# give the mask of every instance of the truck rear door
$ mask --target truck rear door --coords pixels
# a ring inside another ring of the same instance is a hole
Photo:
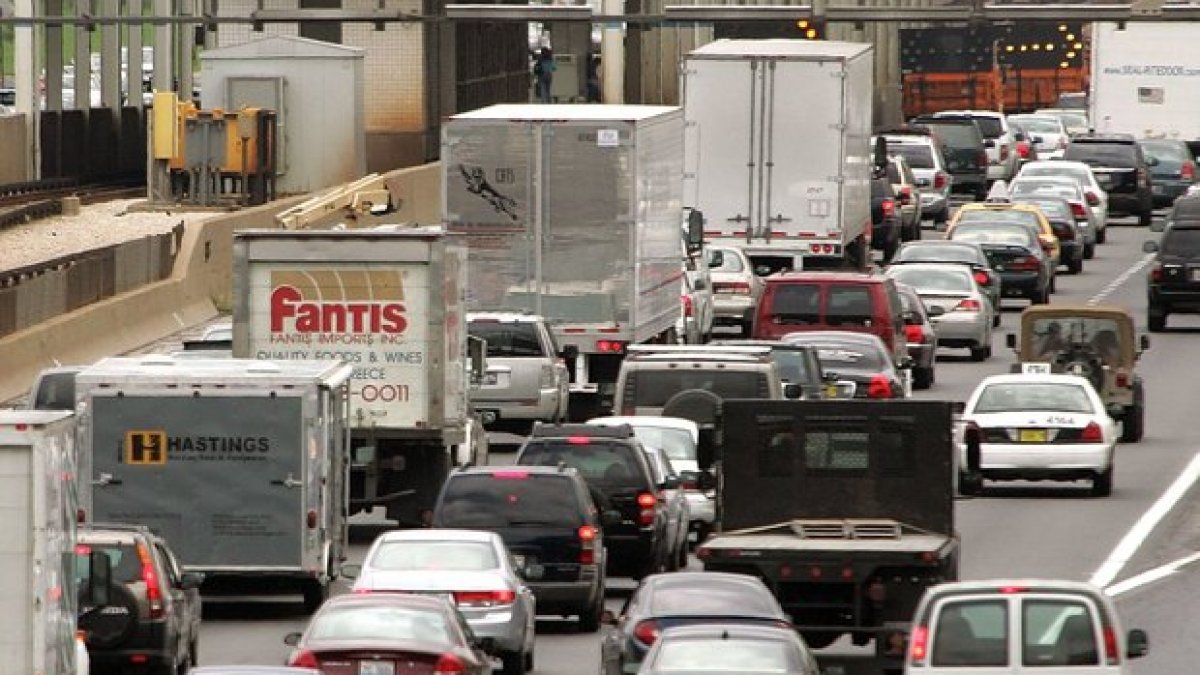
[[[0,558],[3,564],[5,590],[1,596],[6,611],[0,612],[0,649],[11,672],[34,672],[36,666],[32,658],[35,631],[45,629],[44,619],[34,615],[35,602],[31,602],[31,596],[36,597],[34,569],[34,521],[36,516],[33,510],[32,450],[27,447],[8,446],[0,448]]]
[[[301,432],[302,404],[300,397],[175,397],[126,395],[93,398],[93,521],[147,524],[170,542],[185,569],[299,568],[303,522],[303,486],[306,481]]]

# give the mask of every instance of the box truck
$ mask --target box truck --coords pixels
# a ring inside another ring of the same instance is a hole
[[[681,89],[686,125],[685,148],[684,205],[704,213],[704,237],[708,244],[743,247],[760,275],[783,270],[866,266],[870,254],[872,150],[870,145],[873,87],[872,45],[846,42],[769,39],[765,40],[718,40],[690,52],[684,60]]]
[[[143,524],[169,541],[185,570],[204,573],[206,590],[282,590],[302,592],[306,609],[312,611],[323,601],[345,555],[347,507],[346,470],[350,365],[326,361],[260,361],[240,359],[180,359],[154,355],[106,358],[80,372],[76,378],[76,409],[81,415],[78,434],[84,481],[80,482],[84,513],[89,522]]]
[[[0,411],[0,576],[4,580],[0,585],[0,675],[75,675],[86,672],[86,651],[78,653],[76,622],[79,597],[75,572],[75,527],[78,504],[76,486],[75,420],[73,412],[5,410]]]
[[[242,231],[234,237],[234,356],[261,359],[311,359],[344,361],[352,366],[349,407],[351,436],[350,512],[354,513],[384,507],[388,518],[404,526],[420,526],[430,512],[446,475],[454,465],[487,462],[487,438],[467,399],[470,380],[463,294],[466,284],[463,249],[439,227],[379,228],[357,230]]]
[[[629,344],[676,341],[675,324],[681,313],[682,262],[679,241],[682,222],[683,117],[679,108],[658,106],[513,104],[493,106],[453,116],[442,128],[443,216],[446,226],[466,239],[469,275],[468,308],[473,311],[527,311],[547,318],[571,373],[569,417],[587,419],[611,408],[617,374]]]
[[[1092,25],[1091,48],[1090,119],[1096,131],[1134,134],[1138,138],[1162,137],[1195,142],[1200,141],[1200,117],[1195,112],[1200,109],[1200,42],[1196,38],[1195,27],[1187,23],[1130,22],[1121,27],[1114,23],[1099,22]],[[1193,152],[1200,148],[1193,142]]]

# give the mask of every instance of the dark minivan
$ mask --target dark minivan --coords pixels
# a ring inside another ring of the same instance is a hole
[[[978,201],[987,197],[987,178],[988,158],[986,150],[988,142],[974,118],[967,115],[939,115],[935,116],[920,116],[912,120],[912,125],[929,129],[938,141],[949,172],[953,178],[952,192],[971,192]]]
[[[588,487],[577,471],[567,467],[490,467],[461,468],[448,476],[434,510],[431,527],[484,530],[498,533],[512,553],[536,599],[538,614],[578,615],[581,631],[592,632],[598,630],[605,592],[605,531]]]
[[[1176,201],[1165,223],[1165,229],[1157,223],[1151,225],[1152,230],[1164,230],[1160,241],[1145,241],[1144,251],[1156,254],[1147,279],[1147,324],[1150,331],[1159,332],[1165,329],[1167,317],[1172,313],[1200,314],[1200,195],[1185,195]]]
[[[1073,136],[1062,159],[1085,162],[1091,168],[1099,185],[1108,195],[1109,214],[1138,215],[1140,225],[1150,225],[1153,213],[1153,193],[1151,169],[1159,160],[1144,155],[1142,149],[1133,136],[1125,134],[1088,134]]]

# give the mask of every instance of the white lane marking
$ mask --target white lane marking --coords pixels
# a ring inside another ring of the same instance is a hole
[[[1100,587],[1107,587],[1116,577],[1157,525],[1188,491],[1200,475],[1200,453],[1196,453],[1178,477],[1159,498],[1139,519],[1113,550],[1108,557],[1092,575],[1090,583]]]
[[[1096,305],[1103,301],[1106,297],[1110,295],[1153,260],[1157,254],[1151,253],[1145,255],[1142,260],[1136,263],[1123,272],[1086,302],[1089,305]]]
[[[1145,572],[1112,585],[1105,589],[1106,594],[1113,597],[1140,587],[1160,580],[1178,572],[1181,568],[1200,560],[1200,552],[1197,552]]]

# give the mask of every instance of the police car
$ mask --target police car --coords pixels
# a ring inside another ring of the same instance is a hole
[[[1089,381],[1076,375],[1051,373],[1049,363],[1024,363],[1020,373],[990,376],[981,382],[965,404],[957,436],[959,455],[959,489],[964,495],[978,494],[985,480],[1091,481],[1093,496],[1108,496],[1112,491],[1115,448],[1119,436],[1118,425],[1107,413],[1103,402]]]

